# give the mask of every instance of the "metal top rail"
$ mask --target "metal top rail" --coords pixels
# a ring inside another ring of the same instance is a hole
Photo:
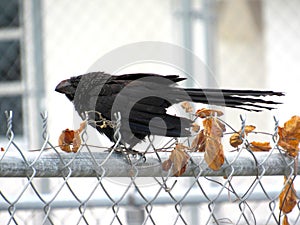
[[[146,155],[145,160],[138,156],[128,158],[121,154],[116,153],[112,154],[105,152],[95,152],[63,153],[57,154],[48,152],[38,156],[41,153],[31,152],[24,153],[26,161],[18,153],[8,154],[2,159],[0,166],[0,177],[27,177],[34,173],[35,177],[59,177],[71,171],[70,177],[93,177],[97,175],[108,177],[127,177],[131,176],[138,177],[152,177],[169,176],[167,172],[162,169],[161,163],[158,158],[151,153]],[[290,158],[281,153],[255,153],[255,158],[249,155],[238,153],[230,153],[226,155],[226,161],[220,170],[214,171],[210,169],[204,159],[204,153],[190,153],[192,162],[190,162],[185,173],[181,176],[196,176],[199,174],[202,176],[257,176],[262,175],[266,176],[279,175],[287,175],[292,174],[295,170],[300,175],[300,162]],[[168,159],[169,153],[158,153],[162,161]]]

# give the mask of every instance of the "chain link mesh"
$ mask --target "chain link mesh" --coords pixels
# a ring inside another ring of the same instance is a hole
[[[255,116],[264,126],[269,121],[271,129],[246,135],[238,150],[231,147],[226,140],[237,130],[243,130],[247,121],[244,117],[237,119],[240,112],[233,110],[226,113],[227,129],[223,139],[226,159],[223,167],[217,171],[210,170],[204,159],[204,153],[188,151],[190,158],[185,173],[179,177],[172,177],[172,169],[164,171],[161,163],[168,159],[178,139],[168,139],[157,145],[157,137],[150,137],[141,151],[147,154],[133,156],[117,145],[100,147],[91,144],[91,137],[86,130],[81,135],[81,146],[76,153],[64,153],[50,137],[58,135],[54,130],[61,129],[55,122],[60,119],[68,124],[69,113],[64,117],[58,108],[67,107],[63,99],[51,94],[47,96],[49,115],[42,113],[42,133],[35,133],[43,142],[33,150],[26,143],[34,121],[27,116],[39,111],[28,100],[34,96],[40,96],[27,86],[30,82],[29,76],[37,66],[29,56],[35,52],[30,29],[37,24],[30,12],[33,1],[0,1],[0,148],[0,224],[283,224],[284,214],[279,208],[279,196],[282,190],[290,185],[284,185],[284,176],[293,181],[297,194],[299,185],[296,175],[299,171],[298,158],[289,157],[278,144],[277,130],[278,122],[268,117]],[[227,88],[263,88],[267,86],[287,93],[284,106],[280,110],[279,117],[287,117],[292,112],[296,114],[298,98],[299,50],[299,1],[261,0],[214,1],[213,15],[207,15],[203,10],[209,1],[188,0],[192,11],[186,12],[181,1],[143,1],[139,0],[123,1],[88,1],[78,0],[73,2],[62,0],[58,2],[42,0],[41,16],[37,21],[42,23],[43,53],[38,59],[43,61],[47,93],[52,93],[56,84],[66,76],[84,73],[95,60],[117,47],[130,43],[148,40],[161,41],[182,45],[185,39],[191,42],[184,47],[192,48],[196,55],[214,58],[211,69],[217,73],[219,84]],[[249,143],[253,140],[270,141],[272,149],[267,152],[252,152]],[[296,204],[292,212],[288,214],[289,224],[299,224],[300,210],[299,198],[296,194]],[[171,68],[163,69],[150,65],[151,72],[170,73]],[[182,27],[183,17],[188,15],[192,27]],[[211,34],[206,34],[204,23],[209,23]],[[179,140],[189,147],[192,140]],[[120,140],[119,132],[115,132],[115,139]],[[206,46],[209,42],[214,46],[211,50]],[[134,68],[144,72],[144,66]],[[10,112],[4,114],[4,110],[14,110]]]
[[[150,137],[149,150],[143,157],[115,151],[118,147],[118,142],[113,146],[110,152],[101,151],[95,146],[89,145],[88,136],[85,130],[81,135],[82,143],[77,153],[63,153],[56,144],[50,142],[47,130],[47,113],[42,113],[43,129],[42,137],[44,141],[42,147],[34,152],[25,150],[16,142],[12,126],[13,112],[6,112],[7,122],[7,143],[2,148],[0,162],[1,176],[0,209],[2,224],[145,224],[191,224],[190,212],[192,208],[196,209],[199,224],[282,224],[284,214],[279,208],[279,195],[285,186],[283,176],[290,178],[294,181],[298,172],[298,160],[287,156],[278,145],[277,135],[278,123],[275,119],[274,133],[256,132],[254,136],[261,135],[270,138],[272,149],[266,153],[252,152],[248,144],[252,138],[247,136],[243,137],[243,143],[237,150],[225,152],[226,160],[221,169],[216,171],[209,169],[205,161],[202,153],[189,152],[190,159],[186,172],[180,177],[174,178],[171,171],[162,170],[162,161],[166,160],[174,146],[175,141],[167,147],[154,149]],[[300,215],[299,198],[293,211],[289,215],[289,224],[298,224]],[[50,180],[47,193],[41,185],[44,180]],[[246,120],[242,118],[241,131],[245,128]],[[227,125],[230,130],[224,138],[235,131]],[[116,125],[118,120],[120,115],[116,115]],[[120,135],[116,129],[116,136]]]

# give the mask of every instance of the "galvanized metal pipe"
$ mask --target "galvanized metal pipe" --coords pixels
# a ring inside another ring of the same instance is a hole
[[[146,154],[146,162],[141,159],[131,158],[132,166],[123,154],[113,154],[106,160],[108,153],[104,152],[95,152],[91,154],[87,152],[71,153],[64,153],[58,154],[54,153],[48,153],[42,154],[38,160],[32,165],[38,154],[37,152],[24,154],[26,158],[27,163],[17,154],[6,154],[0,162],[0,177],[27,177],[36,172],[35,177],[59,177],[66,176],[69,170],[72,177],[90,177],[103,175],[106,177],[128,177],[132,176],[143,177],[154,177],[167,176],[168,172],[163,170],[160,163],[154,154]],[[236,176],[251,176],[262,175],[266,176],[281,175],[287,175],[292,173],[294,169],[299,175],[299,159],[297,159],[298,163],[295,163],[293,159],[278,153],[255,153],[256,160],[250,155],[240,155],[236,157],[238,153],[230,153],[226,155],[227,162],[222,166],[220,170],[216,171],[211,170],[203,159],[204,157],[203,153],[194,153],[190,155],[194,162],[190,162],[185,172],[182,176],[195,176],[201,173],[201,176],[229,176],[229,174]],[[162,161],[167,160],[170,153],[159,153]],[[103,165],[100,164],[107,160]],[[262,161],[263,165],[259,165]]]

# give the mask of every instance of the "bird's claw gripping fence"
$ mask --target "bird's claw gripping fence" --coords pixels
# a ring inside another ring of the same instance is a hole
[[[50,142],[49,135],[47,131],[47,113],[41,114],[43,123],[43,130],[42,134],[43,144],[38,151],[27,151],[18,145],[12,127],[13,116],[12,112],[6,112],[7,120],[7,142],[1,142],[0,173],[0,216],[1,224],[197,224],[286,224],[288,218],[290,224],[299,224],[300,210],[296,178],[299,168],[298,157],[290,157],[279,147],[277,135],[279,122],[275,120],[274,134],[258,133],[269,138],[271,147],[268,152],[253,152],[250,148],[247,134],[242,137],[242,144],[234,151],[226,151],[224,165],[218,170],[211,170],[205,160],[204,153],[187,151],[189,159],[184,172],[178,177],[173,177],[172,169],[167,170],[161,165],[168,159],[176,141],[173,139],[159,150],[154,148],[153,139],[149,136],[149,144],[143,156],[133,156],[123,151],[119,154],[115,152],[119,146],[121,138],[119,130],[120,124],[120,115],[116,115],[115,128],[115,136],[116,144],[108,151],[95,150],[95,146],[90,146],[86,129],[81,134],[81,144],[77,152],[69,153],[62,152],[56,144]],[[293,204],[292,212],[288,213],[283,207],[284,202]],[[242,121],[242,132],[246,126],[245,119],[241,117]]]

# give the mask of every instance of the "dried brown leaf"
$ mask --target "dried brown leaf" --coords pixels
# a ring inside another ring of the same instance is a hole
[[[226,128],[224,124],[216,118],[215,117],[211,117],[209,118],[205,118],[207,119],[203,120],[203,124],[205,132],[205,135],[212,137],[222,137],[224,132],[226,131]]]
[[[284,217],[282,225],[290,225],[288,221],[288,219],[287,215],[284,215]]]
[[[205,143],[203,144],[205,151],[204,158],[209,167],[214,170],[218,170],[223,165],[224,161],[224,154],[223,147],[221,142],[221,138],[223,135],[223,133],[226,129],[224,124],[216,118],[214,117],[208,117],[210,118],[206,118],[203,122],[204,130],[204,139]]]
[[[207,138],[205,144],[205,151],[204,158],[210,169],[211,168],[213,170],[219,170],[224,163],[224,153],[220,138]]]
[[[259,152],[264,151],[268,151],[272,148],[270,144],[270,142],[256,142],[254,141],[249,144],[251,144],[250,147],[251,151]]]
[[[278,133],[279,137],[279,141],[278,143],[281,147],[287,151],[289,155],[295,157],[297,156],[299,151],[300,133],[300,117],[298,116],[294,116],[284,124],[284,127],[279,127]]]
[[[219,117],[225,114],[221,111],[219,110],[209,109],[203,108],[198,110],[197,110],[195,114],[197,114],[195,115],[201,118],[205,118],[213,116],[215,116]]]
[[[246,135],[253,131],[256,127],[253,125],[246,125],[244,129],[244,131]]]
[[[84,121],[80,123],[80,126],[78,130],[76,130],[80,133],[79,134],[85,129],[87,125],[87,121]]]
[[[59,141],[58,139],[59,145],[60,149],[66,152],[72,152],[70,146],[73,142],[74,136],[74,132],[73,130],[65,129],[65,131],[64,129],[59,137]]]
[[[162,168],[164,171],[168,171],[171,167],[172,165],[172,161],[169,159],[165,160],[162,164]]]
[[[187,164],[188,164],[189,156],[184,150],[188,148],[187,147],[180,143],[178,144],[176,144],[176,146],[174,150],[172,152],[170,156],[170,159],[174,165],[173,166],[173,170],[174,176],[180,176],[185,172]]]
[[[241,135],[242,130],[241,130],[236,133],[232,134],[232,136],[231,136],[229,141],[231,146],[233,147],[237,147],[241,144],[243,143],[243,139],[245,134],[247,135],[255,129],[256,127],[252,125],[246,125],[244,129],[244,133],[242,134]]]
[[[78,130],[74,132],[73,145],[72,152],[75,152],[76,153],[81,145],[81,142],[80,133]]]
[[[86,121],[85,121],[81,123],[79,129],[75,130],[76,131],[72,130],[66,129],[62,131],[61,136],[60,134],[59,139],[58,141],[60,149],[66,152],[77,152],[80,146],[81,146],[81,142],[80,133],[85,129],[86,125]],[[70,146],[70,145],[72,145],[72,150]]]
[[[192,131],[197,132],[200,130],[200,125],[196,124],[198,123],[193,123],[192,126]]]
[[[177,143],[175,147],[172,151],[170,155],[168,160],[166,160],[162,163],[162,167],[165,171],[166,170],[170,169],[171,165],[173,165],[172,170],[174,176],[181,176],[185,171],[190,157],[189,156],[185,151],[186,148],[187,150],[187,147],[180,143],[178,145]]]
[[[194,151],[203,152],[205,151],[205,144],[206,138],[204,134],[204,130],[202,129],[197,135],[194,139],[192,143],[191,147]]]
[[[243,140],[241,138],[239,133],[235,133],[231,135],[230,140],[230,145],[233,147],[237,147],[243,143]]]
[[[290,134],[293,134],[298,140],[300,137],[300,132],[299,134],[300,124],[300,116],[296,116],[296,115],[292,117],[291,118],[291,119],[286,122],[285,121],[284,127],[285,131]]]
[[[72,130],[67,129],[63,131],[64,135],[63,137],[65,138],[63,140],[65,144],[72,144],[72,142],[74,138],[74,131]]]
[[[184,112],[191,113],[193,112],[193,108],[189,102],[185,101],[181,103],[181,107],[186,111]]]
[[[286,213],[286,214],[291,212],[297,203],[297,200],[296,191],[294,187],[293,180],[289,178],[288,182],[286,177],[284,177],[284,184],[286,184],[279,196],[279,209],[283,211],[282,212]]]

